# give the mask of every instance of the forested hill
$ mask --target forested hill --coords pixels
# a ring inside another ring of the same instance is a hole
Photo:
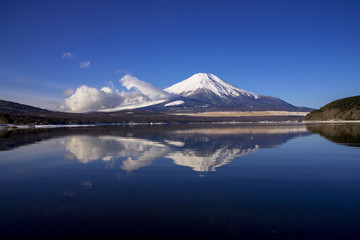
[[[0,100],[0,105],[1,113],[6,114],[16,113],[27,114],[32,114],[36,113],[41,114],[47,114],[51,113],[51,111],[35,107],[28,105],[2,100]]]
[[[64,117],[69,118],[70,114],[66,113],[51,111],[31,106],[10,101],[0,100],[0,124],[16,123],[28,124],[26,123],[44,122],[55,123],[63,121],[64,123]],[[58,117],[61,120],[55,121]]]
[[[345,98],[334,101],[322,107],[318,110],[315,110],[309,113],[306,117],[306,121],[318,121],[341,120],[360,120],[360,96],[355,96],[353,97]]]

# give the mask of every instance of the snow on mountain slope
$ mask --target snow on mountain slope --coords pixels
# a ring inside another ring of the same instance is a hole
[[[216,149],[216,151],[212,153],[204,155],[199,154],[198,151],[194,150],[177,151],[171,152],[165,157],[168,158],[173,159],[174,163],[181,166],[186,166],[191,167],[194,171],[203,172],[211,171],[215,171],[216,168],[230,163],[233,159],[256,151],[259,147],[257,144],[254,148],[244,149],[236,148],[232,149],[228,149],[224,147],[222,148]]]
[[[199,91],[200,90],[204,90],[209,91],[221,97],[225,97],[229,96],[234,97],[244,96],[251,97],[255,99],[259,97],[258,95],[239,88],[233,86],[222,80],[216,76],[212,74],[208,73],[197,73],[189,78],[182,81],[168,88],[164,89],[166,92],[183,96],[189,96]]]
[[[165,104],[164,107],[173,106],[175,106],[183,104],[185,102],[182,100],[178,100],[176,101],[175,101]]]

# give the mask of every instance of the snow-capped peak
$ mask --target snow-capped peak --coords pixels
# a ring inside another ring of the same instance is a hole
[[[163,90],[167,92],[174,94],[185,96],[189,96],[193,94],[199,90],[205,90],[210,91],[215,94],[221,97],[228,96],[238,97],[241,95],[255,98],[256,100],[259,96],[258,95],[239,88],[233,86],[214,75],[210,73],[198,73],[183,81]]]

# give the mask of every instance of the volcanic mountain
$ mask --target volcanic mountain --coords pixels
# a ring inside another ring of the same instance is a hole
[[[209,73],[198,73],[184,80],[163,90],[175,96],[174,98],[164,103],[155,106],[156,108],[165,107],[169,110],[184,111],[207,111],[211,110],[244,111],[307,111],[312,110],[307,108],[294,106],[278,98],[259,95],[236,87],[226,82],[214,75]]]

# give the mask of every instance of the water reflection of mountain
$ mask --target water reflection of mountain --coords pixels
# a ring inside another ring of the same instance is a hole
[[[215,168],[229,163],[236,158],[255,151],[260,148],[267,148],[279,145],[294,137],[307,133],[305,126],[261,126],[245,126],[237,127],[215,128],[206,128],[190,129],[176,130],[169,137],[173,140],[184,142],[182,149],[175,149],[169,153],[166,157],[171,158],[176,164],[190,167],[196,171],[215,171]]]
[[[360,124],[317,124],[315,125],[308,125],[307,128],[310,132],[316,133],[336,143],[339,143],[347,145],[352,146],[360,147]]]
[[[66,157],[77,160],[84,164],[99,160],[105,161],[112,166],[115,162],[120,163],[120,168],[129,171],[150,165],[155,160],[161,157],[172,159],[176,164],[190,167],[196,171],[214,171],[218,167],[229,163],[236,158],[255,151],[260,148],[269,148],[282,144],[292,138],[309,133],[304,125],[281,126],[248,125],[226,126],[204,126],[175,125],[171,126],[159,126],[117,127],[105,127],[81,129],[57,129],[41,131],[37,129],[29,132],[13,133],[4,140],[10,140],[12,148],[21,146],[22,139],[24,144],[30,144],[32,138],[34,143],[42,139],[59,138],[67,152]],[[18,139],[17,134],[24,137]],[[5,149],[9,149],[9,145],[5,145]]]

